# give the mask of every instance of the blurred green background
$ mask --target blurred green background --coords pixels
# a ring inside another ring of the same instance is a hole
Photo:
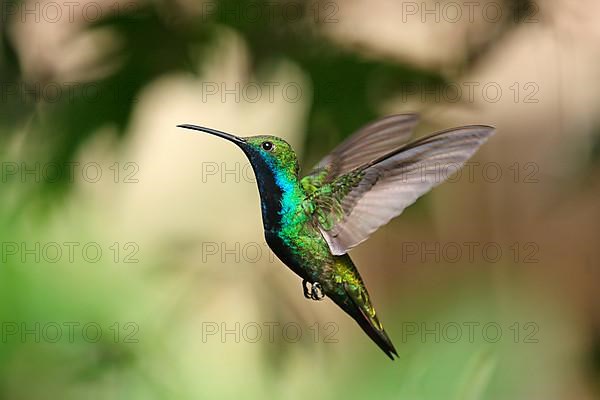
[[[600,145],[598,110],[600,103],[600,6],[593,0],[534,3],[527,0],[467,2],[361,0],[343,1],[99,1],[85,2],[1,1],[0,53],[0,399],[298,398],[457,399],[592,399],[600,394],[600,275],[598,264]],[[382,115],[417,111],[423,118],[416,135],[463,124],[492,124],[498,131],[461,173],[426,196],[351,252],[400,358],[392,364],[347,316],[328,301],[314,302],[302,298],[300,280],[271,254],[263,240],[257,189],[245,157],[231,144],[174,128],[178,123],[195,123],[242,135],[273,134],[286,138],[300,154],[304,172],[358,127]]]

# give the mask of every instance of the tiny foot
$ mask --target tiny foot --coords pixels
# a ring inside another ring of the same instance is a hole
[[[310,299],[312,298],[311,293],[312,289],[309,285],[309,283],[307,280],[303,280],[302,282],[303,292],[305,298]]]
[[[313,282],[310,293],[310,298],[314,300],[318,301],[322,300],[325,296],[322,290],[322,289],[321,285],[317,282]]]

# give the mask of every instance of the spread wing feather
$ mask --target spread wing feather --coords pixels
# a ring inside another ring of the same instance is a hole
[[[320,161],[307,176],[302,179],[302,185],[306,190],[311,191],[358,167],[376,159],[406,143],[412,135],[412,131],[418,122],[418,116],[414,114],[399,114],[385,117],[375,121],[361,128],[339,145],[329,154]]]
[[[456,172],[476,151],[493,132],[494,128],[487,126],[467,126],[440,132],[408,144],[357,167],[342,175],[335,177],[328,183],[324,183],[308,196],[307,201],[312,202],[314,217],[333,254],[341,255],[368,238],[370,234],[399,214],[421,196]],[[349,165],[339,161],[337,165]]]

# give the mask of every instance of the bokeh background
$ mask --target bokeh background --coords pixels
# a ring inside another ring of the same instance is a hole
[[[600,395],[600,271],[598,263],[600,148],[600,4],[594,0],[417,1],[361,0],[331,1],[186,1],[0,1],[0,243],[0,399],[14,399],[362,398],[393,399],[593,399]],[[334,304],[304,300],[299,279],[271,254],[263,240],[258,195],[251,170],[241,152],[229,143],[175,128],[178,123],[196,123],[241,135],[272,134],[286,138],[298,152],[304,172],[355,129],[382,115],[417,111],[423,118],[416,135],[463,124],[492,124],[498,131],[462,172],[426,196],[351,252],[401,358],[393,363]]]

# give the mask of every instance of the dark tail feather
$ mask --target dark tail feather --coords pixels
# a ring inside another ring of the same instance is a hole
[[[355,320],[363,330],[380,348],[391,360],[394,360],[394,356],[398,357],[397,351],[382,326],[381,328],[380,328],[372,323],[371,319],[365,315],[360,307],[357,308],[354,313],[351,314]]]
[[[390,359],[394,360],[394,356],[398,357],[397,352],[376,315],[375,309],[371,303],[365,286],[351,260],[348,255],[344,255],[341,261],[353,276],[349,279],[350,283],[344,279],[343,285],[345,296],[338,292],[331,296],[332,300],[356,321],[363,330],[380,348]]]

